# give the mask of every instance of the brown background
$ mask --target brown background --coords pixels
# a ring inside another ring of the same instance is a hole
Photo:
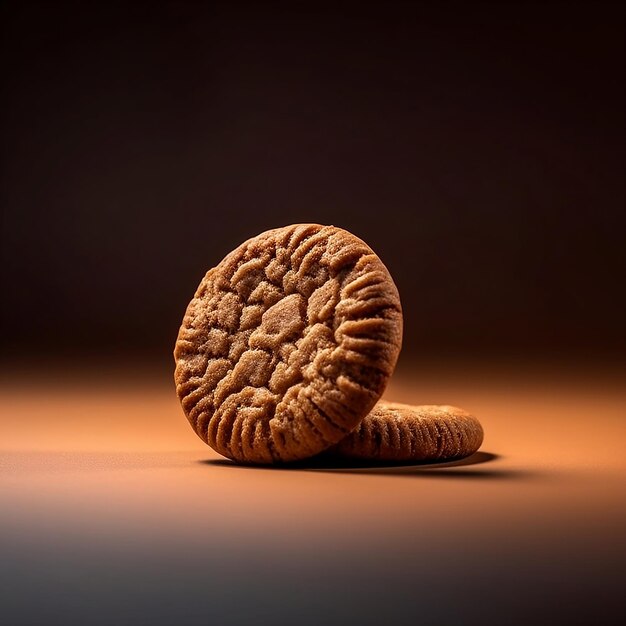
[[[626,389],[624,371],[623,8],[607,3],[511,3],[249,4],[186,2],[13,2],[2,4],[2,293],[3,355],[0,384],[0,622],[12,625],[289,626],[552,625],[622,624],[624,619]],[[300,221],[335,223],[363,237],[382,256],[398,283],[405,311],[405,345],[386,396],[393,401],[460,405],[478,416],[486,431],[482,450],[460,463],[404,466],[330,465],[317,459],[295,467],[272,469],[233,466],[207,448],[190,430],[173,391],[171,350],[185,306],[204,272],[238,243],[264,229]]]
[[[342,6],[295,3],[213,4],[198,2],[7,2],[2,6],[4,103],[2,142],[2,284],[9,301],[2,308],[6,347],[15,353],[130,352],[168,357],[184,307],[203,273],[244,239],[270,227],[305,221],[336,224],[359,234],[380,254],[397,280],[410,323],[406,325],[406,354],[543,354],[620,353],[624,347],[624,292],[618,281],[624,265],[623,106],[623,9],[617,4],[589,3],[362,3]]]

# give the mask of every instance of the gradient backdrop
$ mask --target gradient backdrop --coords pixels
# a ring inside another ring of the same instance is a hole
[[[624,438],[626,434],[624,259],[624,11],[619,3],[269,3],[8,1],[0,9],[3,81],[1,158],[2,383],[0,528],[2,547],[0,621],[9,624],[381,624],[566,624],[609,623],[623,617]],[[397,282],[405,311],[405,341],[398,374],[387,395],[404,401],[459,404],[478,414],[486,427],[485,447],[469,465],[434,468],[303,468],[289,472],[226,466],[191,433],[173,396],[171,350],[184,309],[204,273],[240,242],[266,229],[295,222],[335,223],[365,239],[386,263]]]
[[[416,316],[406,330],[407,349],[416,350],[539,352],[624,349],[623,292],[616,282],[624,262],[623,111],[623,15],[617,4],[362,4],[343,9],[258,3],[238,6],[188,2],[8,2],[3,7],[4,106],[2,152],[3,284],[11,303],[2,308],[9,346],[20,353],[29,345],[55,354],[73,349],[169,352],[185,305],[203,273],[242,240],[268,228],[303,221],[331,223],[351,230],[375,247],[396,278],[407,310]]]

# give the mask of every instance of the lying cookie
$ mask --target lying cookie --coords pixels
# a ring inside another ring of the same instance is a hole
[[[219,453],[234,460],[257,463],[294,461],[314,455],[343,439],[367,415],[381,395],[396,364],[402,340],[402,314],[398,291],[385,265],[365,243],[347,231],[331,226],[304,224],[270,230],[243,243],[206,274],[187,309],[174,350],[176,389],[184,411],[196,433]]]
[[[397,403],[380,402],[353,432],[328,451],[333,455],[357,459],[377,461],[421,461],[448,460],[465,457],[472,454],[478,450],[483,440],[483,431],[480,423],[476,418],[463,410],[455,407],[430,405],[414,406]]]

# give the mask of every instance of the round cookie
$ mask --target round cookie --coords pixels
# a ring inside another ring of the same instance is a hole
[[[352,433],[328,451],[334,455],[362,460],[383,461],[441,461],[461,458],[472,454],[478,450],[483,440],[483,428],[476,418],[460,408],[434,405],[414,406],[397,403],[380,402]]]
[[[268,463],[292,461],[315,455],[341,440],[367,415],[381,395],[396,364],[402,340],[402,312],[397,288],[384,264],[363,241],[339,227],[301,224],[267,231],[241,244],[205,275],[187,309],[174,349],[176,389],[184,411],[196,433],[218,453],[241,462]]]

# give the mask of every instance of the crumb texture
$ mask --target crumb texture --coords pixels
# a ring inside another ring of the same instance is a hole
[[[483,429],[477,418],[457,407],[432,405],[414,406],[397,403],[380,402],[352,433],[331,449],[332,454],[358,459],[388,461],[426,461],[458,459],[472,454],[480,448],[483,440]]]
[[[243,243],[204,277],[187,309],[175,347],[177,393],[187,416],[196,433],[219,453],[239,461],[259,463],[290,461],[314,455],[345,437],[372,408],[381,395],[394,368],[402,341],[402,314],[398,292],[385,266],[365,243],[345,230],[330,226],[303,224],[268,231]]]

